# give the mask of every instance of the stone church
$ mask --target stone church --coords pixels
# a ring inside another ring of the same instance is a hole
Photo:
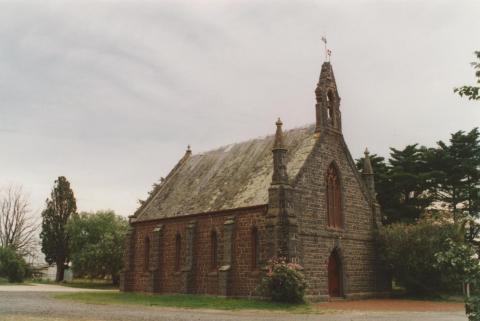
[[[190,148],[162,182],[154,188],[149,197],[130,218],[130,227],[126,242],[125,265],[121,280],[121,290],[157,293],[192,293],[231,296],[254,296],[266,262],[273,257],[284,257],[301,265],[308,284],[307,294],[310,299],[327,299],[331,297],[361,298],[379,295],[389,290],[388,280],[378,262],[374,231],[381,224],[379,207],[375,199],[374,179],[368,153],[362,173],[358,172],[343,137],[339,95],[331,64],[325,61],[322,66],[319,81],[316,88],[316,123],[309,126],[283,131],[280,118],[276,123],[275,135],[231,145],[200,154],[193,154]]]

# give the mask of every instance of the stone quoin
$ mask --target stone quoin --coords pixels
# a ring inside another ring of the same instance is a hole
[[[302,266],[308,284],[307,295],[312,300],[333,297],[359,298],[383,295],[390,290],[388,278],[379,263],[374,231],[381,223],[380,210],[375,198],[374,177],[367,150],[362,174],[358,172],[343,137],[339,95],[330,61],[322,64],[319,81],[316,88],[316,123],[310,126],[284,131],[282,121],[278,118],[275,135],[234,144],[201,154],[193,154],[190,147],[166,178],[151,192],[149,197],[131,217],[124,258],[125,266],[121,276],[121,290],[157,293],[185,293],[233,296],[254,296],[267,262],[271,257],[283,257]]]

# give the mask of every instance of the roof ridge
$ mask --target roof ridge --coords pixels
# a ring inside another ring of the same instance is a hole
[[[218,147],[194,154],[192,155],[193,157],[197,156],[201,156],[209,153],[218,151],[222,149],[226,149],[233,146],[238,144],[242,144],[257,140],[264,140],[269,138],[273,138],[276,134],[274,133],[266,135],[260,136],[259,136],[241,141],[219,146]],[[292,131],[303,129],[307,129],[311,127],[315,127],[315,123],[309,123],[311,124],[306,124],[291,128],[283,131],[284,135],[285,135]]]

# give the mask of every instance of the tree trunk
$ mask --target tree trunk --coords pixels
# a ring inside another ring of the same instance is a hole
[[[56,265],[56,277],[55,281],[58,282],[60,282],[64,280],[64,273],[65,267],[63,262],[57,262]]]

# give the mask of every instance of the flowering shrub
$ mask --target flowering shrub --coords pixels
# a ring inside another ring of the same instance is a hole
[[[465,299],[466,305],[466,313],[469,321],[479,321],[480,319],[480,296],[476,295],[472,295],[471,297]]]
[[[452,278],[456,282],[466,284],[466,297],[465,295],[466,312],[469,321],[480,321],[480,295],[479,291],[480,281],[480,262],[475,249],[470,244],[455,242],[448,238],[446,241],[447,246],[447,250],[434,254],[437,261],[435,264]],[[469,293],[471,289],[473,293]]]
[[[274,258],[269,261],[266,274],[262,279],[261,283],[258,290],[262,296],[269,297],[274,301],[281,302],[298,303],[303,302],[304,293],[307,285],[303,273],[300,271],[304,269],[299,264],[286,262],[285,258]]]

